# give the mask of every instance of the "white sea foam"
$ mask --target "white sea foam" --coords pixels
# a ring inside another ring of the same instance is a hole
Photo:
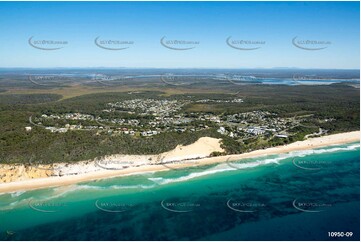
[[[17,197],[25,193],[27,191],[17,191],[19,192],[15,192],[11,193],[11,197]]]
[[[56,194],[56,195],[49,198],[50,199],[61,197],[65,195],[83,190],[117,190],[136,189],[149,189],[154,187],[156,185],[152,184],[154,185],[119,185],[103,186],[83,185],[73,185],[65,187],[61,187],[55,188],[53,189]]]
[[[327,148],[312,150],[299,151],[295,151],[284,154],[277,155],[277,157],[271,158],[267,158],[267,155],[260,157],[256,158],[252,158],[250,162],[236,163],[238,162],[233,163],[221,164],[209,169],[204,171],[191,173],[185,176],[180,177],[176,178],[164,178],[160,177],[148,178],[150,180],[156,183],[161,185],[185,181],[199,177],[205,176],[217,173],[230,171],[235,170],[247,169],[252,168],[263,165],[275,164],[279,164],[280,161],[295,157],[304,157],[310,155],[317,154],[330,153],[342,151],[346,151],[355,150],[360,147],[360,144],[351,144],[345,147],[337,147],[331,146]]]
[[[0,211],[4,211],[14,209],[16,207],[27,206],[30,201],[34,199],[33,197],[29,197],[29,198],[18,200],[11,202],[4,206],[0,206]]]
[[[148,189],[153,188],[156,186],[154,185],[132,185],[128,186],[120,185],[112,185],[114,186],[110,186],[109,189]]]
[[[185,181],[199,177],[200,177],[221,172],[236,170],[236,169],[226,165],[227,164],[221,164],[209,169],[208,169],[204,171],[191,173],[185,176],[184,176],[177,178],[163,178],[159,177],[153,178],[148,178],[148,180],[150,180],[158,184],[162,184],[160,185],[166,184]]]
[[[318,154],[331,153],[342,151],[346,151],[355,150],[360,147],[360,144],[352,144],[345,147],[334,147],[332,146],[328,148],[318,149],[313,150],[295,151],[284,154],[277,155],[277,157],[262,160],[262,158],[268,157],[267,156],[262,156],[261,160],[254,161],[250,162],[240,163],[228,163],[233,167],[234,167],[238,169],[243,169],[255,167],[261,165],[265,165],[273,163],[278,164],[279,162],[280,161],[295,157],[304,157],[310,155]],[[252,160],[256,159],[258,158],[252,158],[254,159]]]

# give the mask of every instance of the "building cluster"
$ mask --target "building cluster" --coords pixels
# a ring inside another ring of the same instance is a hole
[[[264,111],[254,111],[250,112],[239,113],[230,115],[225,115],[221,121],[220,120],[221,126],[217,131],[222,134],[232,137],[248,138],[257,136],[270,135],[281,138],[285,138],[289,136],[284,132],[293,125],[297,125],[298,121],[292,119],[286,118],[281,118],[277,116],[277,114]]]
[[[194,132],[212,127],[216,127],[218,132],[229,137],[242,139],[247,138],[268,135],[272,135],[276,137],[284,138],[288,135],[285,131],[293,125],[297,125],[297,120],[290,118],[281,118],[277,114],[259,110],[257,111],[229,114],[222,114],[218,115],[209,113],[200,112],[182,113],[181,108],[192,101],[186,100],[167,100],[145,99],[135,99],[107,104],[106,112],[124,112],[132,114],[132,118],[116,118],[110,119],[98,117],[92,115],[79,113],[54,114],[48,115],[44,114],[35,120],[39,126],[43,123],[55,122],[54,127],[48,126],[44,128],[54,133],[63,133],[69,130],[94,130],[99,133],[104,132],[115,135],[120,134],[146,136],[152,136],[160,133],[173,131],[178,132]],[[211,99],[196,100],[195,102],[217,102],[220,100]],[[222,100],[219,102],[243,102],[243,99],[231,99],[229,100]],[[59,127],[55,120],[70,121],[61,127]],[[27,126],[26,131],[32,131]]]
[[[233,99],[229,99],[231,100],[225,99],[207,99],[197,100],[196,103],[243,103],[243,99],[237,98]]]
[[[187,100],[170,100],[164,99],[166,100],[144,99],[134,99],[130,100],[127,100],[119,102],[111,103],[106,104],[110,107],[120,111],[128,111],[132,113],[136,113],[142,115],[151,115],[163,117],[168,116],[179,111],[185,105],[191,102]]]

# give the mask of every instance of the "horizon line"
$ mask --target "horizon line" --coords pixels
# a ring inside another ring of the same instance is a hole
[[[290,69],[311,70],[356,70],[360,71],[360,68],[320,68],[314,67],[316,68],[294,67],[243,67],[239,68],[235,67],[106,67],[99,66],[95,67],[0,67],[0,69],[201,69],[199,70],[206,69],[226,69],[233,70],[240,69],[238,70],[251,69],[283,69],[285,70]]]

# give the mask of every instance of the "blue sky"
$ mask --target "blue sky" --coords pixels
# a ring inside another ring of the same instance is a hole
[[[360,33],[359,18],[359,2],[0,2],[0,67],[145,67],[168,68],[272,68],[277,67],[359,69],[360,61],[359,37]],[[62,49],[49,51],[37,49],[29,45],[28,41],[31,36],[36,40],[59,40],[68,42]],[[94,44],[94,39],[99,36],[103,40],[134,41],[128,49],[115,51],[100,48]],[[182,40],[199,42],[193,49],[181,51],[166,48],[160,44],[160,40],[164,35],[166,40]],[[238,47],[261,47],[255,50],[240,50],[232,48],[226,44],[226,39],[232,35],[232,40],[260,41],[264,44],[252,45],[238,45]],[[298,40],[328,41],[328,44],[314,44],[306,46],[311,48],[328,47],[321,50],[307,50],[293,46],[292,41],[296,36]]]

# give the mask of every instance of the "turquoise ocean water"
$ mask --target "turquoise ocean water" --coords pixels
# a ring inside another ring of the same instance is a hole
[[[0,194],[0,240],[359,240],[360,202],[360,147],[359,142],[310,150],[241,160],[236,162],[193,168],[135,175],[83,183],[69,186],[32,191]],[[336,235],[328,232],[343,232]]]

